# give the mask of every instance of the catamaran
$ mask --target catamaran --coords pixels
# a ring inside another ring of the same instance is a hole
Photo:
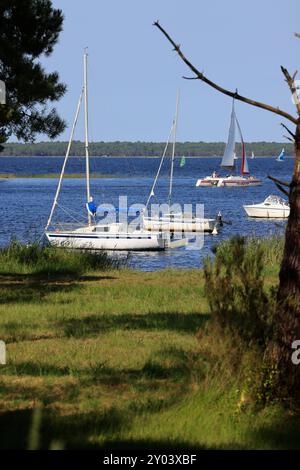
[[[233,101],[230,126],[227,144],[225,150],[221,163],[221,168],[233,171],[235,170],[235,162],[237,159],[235,153],[235,145],[236,141],[235,136],[237,127],[240,137],[242,146],[241,167],[241,175],[233,174],[222,176],[215,171],[214,170],[213,174],[202,179],[198,179],[196,183],[196,187],[235,187],[258,186],[262,184],[261,180],[253,176],[249,176],[249,169],[245,151],[245,147],[240,125],[237,118],[234,107],[234,99]]]
[[[277,162],[284,162],[285,160],[285,148],[283,148],[281,152],[276,159]]]
[[[172,137],[172,150],[170,172],[170,176],[168,200],[169,213],[168,211],[162,214],[152,214],[148,217],[144,212],[142,215],[143,225],[145,229],[150,231],[154,230],[170,232],[205,232],[217,234],[218,230],[218,227],[222,225],[222,218],[220,212],[216,218],[207,218],[197,217],[193,214],[189,213],[173,212],[171,210],[172,200],[175,154],[176,139],[179,99],[179,92],[177,92],[176,109],[169,136],[166,143],[160,162],[146,205],[146,210],[147,210],[152,197],[156,197],[155,190],[158,178],[160,174],[163,163],[167,153],[168,147]],[[185,158],[182,156],[180,163],[181,168],[185,163]]]
[[[85,48],[84,55],[84,85],[80,95],[68,145],[59,180],[54,200],[45,229],[45,234],[50,244],[60,247],[97,250],[117,250],[134,251],[163,250],[168,247],[169,239],[169,234],[162,232],[149,232],[143,229],[135,229],[129,230],[128,225],[124,223],[111,223],[103,224],[96,222],[97,208],[91,195],[90,188],[89,151],[88,112],[87,69],[87,51]],[[85,146],[86,168],[86,194],[87,224],[58,224],[53,226],[52,221],[56,207],[60,206],[64,211],[68,213],[68,209],[64,208],[58,204],[58,200],[66,166],[69,157],[74,134],[83,98],[84,99],[85,121]]]

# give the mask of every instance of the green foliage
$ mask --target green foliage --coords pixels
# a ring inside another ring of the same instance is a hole
[[[264,267],[264,250],[262,245],[254,239],[249,241],[242,237],[235,237],[219,245],[216,251],[216,256],[214,261],[207,260],[204,268],[206,286],[205,290],[215,323],[224,334],[228,334],[234,337],[238,336],[247,347],[252,345],[264,347],[272,335],[272,320],[274,311],[275,299],[273,292],[269,293],[265,290],[263,273]]]
[[[71,276],[81,276],[84,272],[106,270],[118,267],[118,262],[109,258],[106,253],[94,253],[86,251],[79,251],[56,248],[51,246],[43,246],[37,243],[24,245],[14,239],[7,247],[0,249],[0,274],[10,273],[29,274],[42,277]]]
[[[63,17],[61,10],[53,9],[51,0],[2,0],[0,7],[0,28],[1,32],[0,51],[0,79],[6,83],[7,99],[7,104],[0,107],[0,122],[1,126],[0,143],[4,143],[11,135],[15,135],[19,140],[32,141],[38,133],[43,133],[53,139],[64,130],[65,124],[60,118],[54,108],[47,110],[47,101],[55,101],[62,97],[66,89],[65,85],[59,82],[58,72],[47,74],[37,59],[42,55],[49,56],[58,40],[58,36],[62,29]]]
[[[125,156],[129,157],[142,156],[158,156],[162,155],[165,144],[164,142],[104,142],[92,142],[90,145],[90,154],[93,156]],[[65,154],[67,146],[67,142],[43,142],[32,144],[7,143],[1,155],[12,156],[61,156]],[[187,157],[202,156],[220,156],[224,153],[225,143],[221,142],[177,142],[176,147],[176,157],[181,158],[183,154]],[[284,144],[287,155],[293,155],[293,145],[273,142],[253,142],[245,144],[249,152],[253,150],[257,156],[273,156],[278,155]],[[75,156],[84,156],[84,143],[79,141],[74,141],[72,145],[71,154]],[[239,144],[237,144],[237,154],[240,154]]]

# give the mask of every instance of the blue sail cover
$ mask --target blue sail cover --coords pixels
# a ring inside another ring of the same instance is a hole
[[[86,203],[86,207],[89,214],[94,217],[96,216],[97,208],[94,202],[93,201],[89,201],[91,202]]]

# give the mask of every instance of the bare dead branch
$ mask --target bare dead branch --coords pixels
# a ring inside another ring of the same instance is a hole
[[[241,95],[236,92],[233,92],[222,87],[209,79],[194,66],[185,56],[182,52],[180,46],[178,46],[162,26],[161,26],[157,20],[154,24],[163,34],[172,45],[174,49],[182,60],[196,76],[195,79],[199,79],[218,91],[226,95],[256,107],[264,109],[278,115],[282,116],[295,124],[298,124],[298,119],[286,112],[280,109],[261,102],[256,101],[248,98]]]
[[[296,139],[296,135],[283,123],[281,123],[281,125],[290,135],[293,139],[294,142]]]
[[[276,183],[274,184],[279,184],[283,186],[290,187],[290,183],[289,183],[285,181],[283,181],[271,176],[272,175],[268,175],[268,179],[269,179]]]
[[[293,143],[295,143],[295,141],[291,138],[283,134],[283,138],[284,138]]]
[[[289,192],[283,188],[280,184],[276,183],[275,182],[276,187],[283,193],[288,197],[289,197]]]
[[[284,74],[286,81],[289,87],[292,94],[293,100],[296,106],[299,115],[300,117],[300,102],[297,91],[297,87],[294,79],[290,74],[287,69],[282,66],[281,67],[282,73]]]

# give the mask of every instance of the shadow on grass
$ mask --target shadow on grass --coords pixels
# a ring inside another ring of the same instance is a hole
[[[71,282],[66,283],[66,282],[51,284],[40,281],[32,282],[33,281],[25,283],[16,283],[10,282],[4,283],[0,283],[1,302],[6,304],[11,303],[33,303],[42,301],[44,297],[52,293],[65,292],[67,293],[79,288],[81,287],[78,284]]]
[[[271,444],[272,448],[286,450],[284,449],[293,450],[300,450],[300,416],[286,416],[279,420],[274,420],[274,426],[265,426],[254,430],[256,431],[249,430],[249,439],[255,442],[260,443],[260,447],[267,448],[267,450]]]
[[[174,313],[167,313],[162,313],[131,314],[113,315],[88,316],[83,318],[73,318],[59,322],[58,328],[63,329],[64,333],[67,337],[83,337],[95,334],[103,333],[112,330],[120,329],[125,330],[166,330],[190,333],[194,333],[206,323],[210,318],[209,314],[194,313],[190,314]]]
[[[65,450],[86,449],[109,449],[113,450],[138,449],[162,449],[172,451],[176,450],[176,455],[181,451],[192,453],[198,450],[225,450],[268,449],[296,450],[300,448],[299,431],[299,426],[294,429],[289,419],[285,420],[280,429],[274,423],[274,428],[268,428],[256,429],[253,441],[249,428],[249,440],[244,441],[243,445],[236,442],[210,446],[200,444],[196,445],[184,440],[174,439],[170,435],[160,440],[148,438],[118,439],[119,433],[130,429],[132,425],[133,415],[117,408],[111,408],[102,412],[96,411],[65,416],[60,416],[46,409],[42,413],[42,421],[39,434],[40,438],[39,449],[50,449],[52,441],[60,441]],[[27,449],[29,434],[32,422],[32,410],[26,410],[7,411],[0,414],[0,449]],[[94,443],[101,435],[101,444]]]
[[[139,382],[145,381],[170,379],[172,381],[180,381],[190,378],[192,367],[199,354],[188,353],[180,349],[169,349],[159,351],[145,363],[143,367],[138,369],[132,368],[117,369],[108,366],[103,362],[91,363],[88,367],[65,366],[60,366],[43,362],[35,362],[29,361],[3,366],[1,370],[3,377],[8,376],[30,376],[34,377],[53,376],[57,377],[66,376],[71,376],[78,377],[82,385],[102,384],[114,386],[115,385],[134,385]]]
[[[88,282],[97,281],[110,280],[114,280],[118,279],[118,278],[114,276],[104,275],[82,275],[79,279],[80,282]]]
[[[1,387],[7,399],[15,400],[20,399],[32,401],[32,396],[38,402],[44,404],[41,434],[41,448],[48,448],[53,440],[59,440],[63,442],[66,449],[87,448],[100,448],[91,444],[91,438],[97,438],[101,435],[113,437],[120,432],[131,428],[132,420],[139,416],[155,413],[168,408],[182,400],[188,393],[191,374],[189,367],[189,359],[184,351],[167,349],[161,351],[160,360],[169,359],[170,366],[159,363],[156,356],[147,362],[142,369],[127,369],[119,370],[107,367],[100,363],[77,371],[79,379],[77,383],[65,383],[64,390],[55,386],[52,389],[48,387],[34,386],[34,380],[28,385],[21,382],[10,384],[3,381]],[[0,433],[3,437],[0,441],[0,448],[26,448],[31,421],[31,411],[17,410],[13,412],[0,413]],[[89,390],[94,387],[95,393],[94,399],[100,403],[97,411],[83,413],[75,412],[69,415],[60,415],[46,406],[58,400],[62,403],[68,403],[67,410],[74,404],[74,409],[78,409],[78,394],[82,394],[84,389]],[[27,374],[33,377],[39,375],[55,375],[60,376],[70,372],[68,368],[52,366],[48,364],[40,365],[27,362],[14,367],[8,366],[4,372],[18,375]],[[95,389],[98,384],[109,386],[114,394],[118,405],[103,410],[101,406],[101,393]],[[138,398],[118,400],[120,392],[131,393],[140,392]]]
[[[2,273],[0,276],[0,283],[1,303],[13,303],[20,302],[24,303],[29,302],[40,302],[47,294],[62,292],[70,292],[81,287],[80,282],[93,281],[112,280],[116,278],[109,276],[84,276],[80,277],[76,276],[68,275],[55,276],[54,278],[50,278],[36,274],[20,274]]]
[[[116,449],[161,449],[180,450],[205,449],[202,446],[192,447],[188,443],[175,440],[162,440],[160,441],[148,439],[124,440],[123,441],[110,439],[106,440],[101,444],[92,443],[91,438],[97,438],[101,435],[111,435],[131,428],[132,417],[114,408],[112,408],[102,413],[94,412],[78,414],[62,417],[56,416],[44,410],[42,414],[42,421],[39,434],[40,436],[40,442],[39,449],[49,449],[52,442],[57,441],[62,443],[64,450],[77,450]],[[2,437],[0,441],[0,449],[28,449],[28,441],[32,420],[32,410],[18,410],[4,413],[0,417],[0,432]]]
[[[122,428],[129,427],[130,423],[127,417],[119,410],[112,408],[103,412],[93,412],[64,416],[59,416],[46,410],[43,410],[41,427],[40,432],[40,449],[50,449],[52,441],[61,441],[65,449],[90,449],[100,447],[91,444],[89,441],[90,436],[96,436],[102,433],[116,432]],[[0,444],[0,449],[24,449],[28,448],[28,441],[30,429],[32,422],[32,410],[18,410],[2,413],[0,416],[0,433],[1,437]]]

